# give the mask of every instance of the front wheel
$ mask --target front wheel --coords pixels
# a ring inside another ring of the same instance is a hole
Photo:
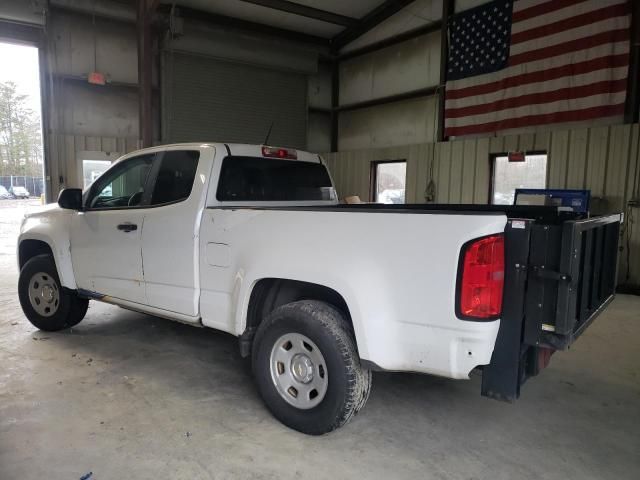
[[[340,311],[328,304],[320,301],[304,300],[284,305],[274,310],[260,325],[256,334],[252,357],[253,369],[260,394],[273,415],[289,427],[307,434],[320,435],[340,427],[349,421],[365,404],[369,395],[371,383],[371,371],[362,368],[351,329]]]
[[[18,285],[19,300],[24,313],[29,321],[40,330],[49,331],[57,331],[75,326],[84,318],[88,307],[88,300],[80,298],[74,293],[62,288],[52,255],[43,254],[34,257],[27,261],[21,270]]]

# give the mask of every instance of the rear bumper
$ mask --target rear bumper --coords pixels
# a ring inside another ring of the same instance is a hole
[[[375,336],[386,339],[375,345],[369,345],[370,358],[364,358],[363,362],[379,370],[413,372],[431,374],[456,379],[468,379],[470,371],[478,366],[490,363],[500,324],[500,320],[488,322],[470,322],[454,320],[455,328],[446,328],[415,324],[401,323],[394,323],[385,334]]]

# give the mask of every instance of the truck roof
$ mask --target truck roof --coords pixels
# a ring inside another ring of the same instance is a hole
[[[225,143],[221,142],[186,142],[180,143],[167,144],[136,150],[125,155],[120,159],[138,154],[147,153],[154,153],[164,151],[168,149],[193,148],[212,147],[226,149],[230,155],[237,156],[263,157],[262,148],[266,145],[253,144]],[[298,149],[287,147],[272,146],[272,147],[281,148],[291,151],[295,151],[296,155],[298,161],[302,161],[316,163],[321,163],[321,158],[318,154]]]

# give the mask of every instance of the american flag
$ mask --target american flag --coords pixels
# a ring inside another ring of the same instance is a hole
[[[445,137],[490,133],[564,122],[576,122],[623,115],[626,93],[629,58],[630,8],[627,0],[496,0],[453,16],[449,24],[449,50],[445,99]]]

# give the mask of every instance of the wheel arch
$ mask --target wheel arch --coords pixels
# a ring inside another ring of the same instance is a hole
[[[270,313],[277,308],[285,304],[300,300],[317,300],[325,302],[335,307],[343,313],[354,334],[357,344],[357,336],[350,310],[346,300],[339,292],[332,288],[321,284],[283,278],[263,278],[256,281],[251,290],[244,320],[243,332],[240,336],[241,355],[246,358],[250,353],[254,335],[261,321]]]
[[[20,271],[26,262],[37,255],[48,254],[54,257],[53,251],[49,243],[42,240],[34,239],[23,239],[18,246],[18,264]]]
[[[17,250],[18,266],[20,271],[25,263],[30,259],[37,255],[44,254],[51,254],[62,286],[74,290],[77,288],[71,263],[70,252],[70,246],[68,241],[62,246],[58,246],[51,238],[31,232],[27,235],[24,235],[19,238]]]

